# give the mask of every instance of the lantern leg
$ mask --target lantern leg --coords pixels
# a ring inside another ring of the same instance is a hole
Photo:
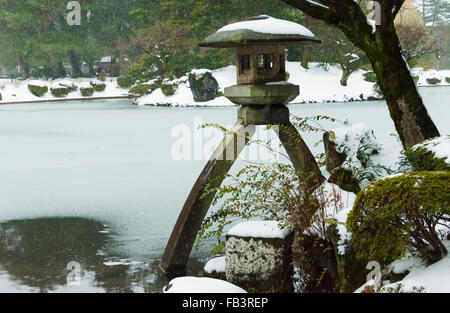
[[[238,121],[232,129],[230,133],[227,133],[202,171],[191,191],[184,205],[173,230],[165,250],[160,266],[165,273],[172,275],[183,275],[193,246],[204,219],[215,196],[215,193],[210,193],[206,196],[202,196],[207,188],[212,189],[220,187],[226,175],[231,168],[235,161],[255,132],[255,126],[245,126],[242,120],[238,118]]]
[[[315,159],[309,148],[296,128],[290,121],[288,121],[282,124],[278,124],[279,128],[278,134],[279,138],[287,153],[296,171],[302,174],[307,187],[311,191],[317,188],[324,180],[324,179]]]

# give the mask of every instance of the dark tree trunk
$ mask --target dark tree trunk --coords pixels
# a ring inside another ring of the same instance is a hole
[[[344,67],[342,69],[342,75],[340,80],[340,84],[343,86],[347,86],[347,83],[348,79],[353,72],[353,70],[349,70]]]
[[[400,44],[394,26],[394,19],[405,0],[390,0],[380,1],[381,9],[381,25],[376,26],[376,32],[367,21],[367,18],[358,3],[353,0],[319,0],[312,2],[305,0],[282,0],[288,4],[301,10],[312,17],[320,19],[342,30],[345,34],[356,46],[361,48],[368,56],[380,83],[381,90],[384,95],[397,131],[404,147],[408,148],[427,139],[439,136],[437,128],[431,119],[418,92],[408,67],[402,55]]]
[[[77,56],[73,50],[69,50],[69,54],[72,70],[72,76],[73,78],[77,78],[82,76],[82,73],[80,64],[79,60]]]
[[[381,90],[385,98],[389,108],[390,114],[404,147],[410,147],[427,139],[439,136],[438,130],[428,114],[407,65],[405,60],[402,55],[399,46],[397,35],[393,32],[384,31],[379,38],[382,42],[381,47],[375,51],[369,53],[369,57],[372,63],[373,69],[377,75]]]
[[[309,69],[309,64],[310,48],[308,46],[304,46],[302,50],[301,61],[301,66],[305,69]]]

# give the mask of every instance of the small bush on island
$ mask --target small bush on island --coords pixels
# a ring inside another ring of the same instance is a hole
[[[61,86],[59,87],[52,87],[50,88],[51,94],[55,97],[64,97],[68,95],[70,91],[69,92],[69,88]]]
[[[152,90],[156,89],[157,85],[153,84],[138,84],[129,90],[129,92],[130,94],[139,96],[146,95],[150,92],[148,91],[154,91]]]
[[[174,95],[178,87],[176,84],[164,83],[162,83],[160,87],[162,92],[165,96],[170,96]]]
[[[82,96],[85,97],[89,97],[93,95],[94,93],[94,89],[93,87],[89,87],[85,86],[87,87],[80,87],[80,91]]]
[[[36,84],[30,83],[29,85],[28,83],[28,88],[32,94],[38,97],[40,97],[47,93],[48,91],[48,87],[40,84]]]
[[[427,84],[435,85],[441,83],[441,79],[437,78],[428,78],[425,80],[429,83]]]
[[[368,261],[374,260],[389,264],[403,256],[408,252],[416,252],[430,264],[436,262],[446,255],[447,251],[441,240],[450,232],[450,200],[448,196],[450,192],[450,172],[428,172],[424,171],[405,174],[400,176],[385,179],[372,184],[367,187],[358,194],[354,206],[347,219],[347,227],[352,233],[351,241],[356,252],[356,258]]]
[[[117,82],[119,86],[119,87],[124,88],[130,88],[136,81],[136,79],[129,75],[122,75],[117,78]]]
[[[446,77],[445,80],[446,82],[450,84],[450,77]]]
[[[92,87],[93,87],[96,92],[103,92],[106,88],[106,84],[102,82],[98,81],[97,82],[95,81],[91,81],[90,83]]]

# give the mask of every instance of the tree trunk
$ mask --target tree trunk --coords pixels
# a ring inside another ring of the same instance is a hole
[[[397,35],[393,29],[385,29],[377,36],[377,40],[382,41],[376,48],[367,51],[368,56],[373,66],[374,71],[377,75],[381,90],[385,97],[391,116],[404,147],[408,148],[427,139],[440,136],[439,132],[429,115],[409,70],[405,60],[402,55]]]
[[[337,1],[321,0],[326,6],[312,1],[302,0],[281,0],[288,4],[301,10],[311,16],[322,20],[341,29],[352,42],[366,53],[370,60],[380,83],[381,90],[384,95],[397,131],[404,147],[408,148],[427,139],[439,136],[439,132],[430,117],[419,94],[407,65],[403,58],[399,41],[394,26],[394,20],[402,5],[405,0],[385,0],[380,3],[381,25],[377,25],[375,30],[367,21],[367,17],[358,2],[351,0],[341,0]]]
[[[305,69],[309,69],[309,62],[310,48],[308,46],[304,46],[302,50],[301,61],[301,66]]]
[[[28,77],[28,73],[27,73],[25,64],[21,53],[17,51],[16,56],[18,72],[22,77],[22,78],[27,79]]]
[[[72,70],[72,76],[73,78],[77,78],[82,76],[82,73],[80,64],[79,60],[77,56],[73,50],[69,50],[69,54]]]
[[[352,73],[354,71],[346,69],[345,67],[341,66],[342,70],[342,75],[340,80],[340,84],[343,86],[347,86],[347,83],[348,79]]]

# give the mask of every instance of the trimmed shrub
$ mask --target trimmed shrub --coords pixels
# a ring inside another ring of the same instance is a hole
[[[437,78],[428,78],[425,80],[429,83],[427,84],[435,85],[439,83],[441,83],[441,79]]]
[[[0,101],[2,101],[2,94],[0,92]]]
[[[78,89],[78,88],[75,84],[67,82],[68,83],[62,82],[60,83],[59,84],[59,85],[68,89],[69,93],[72,92],[77,91]]]
[[[64,97],[68,95],[69,93],[69,88],[61,86],[62,87],[51,87],[50,90],[52,95],[56,97]]]
[[[117,78],[117,82],[119,86],[119,87],[124,88],[130,88],[136,81],[136,79],[129,75],[122,75]]]
[[[448,138],[440,137],[433,139],[428,140],[422,143],[407,149],[405,152],[405,154],[413,167],[417,171],[436,171],[445,170],[450,171],[450,161],[446,157],[442,158],[438,158],[432,150],[428,149],[430,145],[433,146],[439,142],[443,138],[450,141],[450,136],[445,136]]]
[[[160,87],[162,92],[165,96],[170,96],[174,95],[178,87],[176,84],[164,83],[162,83]]]
[[[39,86],[30,84],[29,83],[28,88],[32,94],[38,97],[40,97],[47,93],[48,91],[48,87],[46,86]]]
[[[450,84],[450,77],[446,77],[445,80],[446,82]]]
[[[138,84],[129,90],[129,93],[134,95],[138,95],[140,96],[148,94],[148,92],[154,90],[156,86],[157,85],[151,84]]]
[[[104,83],[97,82],[93,82],[91,81],[90,83],[92,87],[93,87],[96,92],[103,92],[106,88],[106,84]]]
[[[430,264],[436,262],[446,255],[447,251],[441,240],[449,234],[444,234],[445,228],[448,233],[450,229],[450,197],[450,172],[424,172],[410,173],[379,181],[370,185],[358,194],[355,204],[347,219],[347,227],[352,233],[352,244],[355,249],[357,258],[366,261],[376,260],[381,263],[389,264],[405,255],[409,251],[417,253]],[[441,230],[435,229],[439,223]]]
[[[94,92],[94,88],[92,87],[81,87],[80,90],[81,94],[83,97],[87,97],[92,96]]]

